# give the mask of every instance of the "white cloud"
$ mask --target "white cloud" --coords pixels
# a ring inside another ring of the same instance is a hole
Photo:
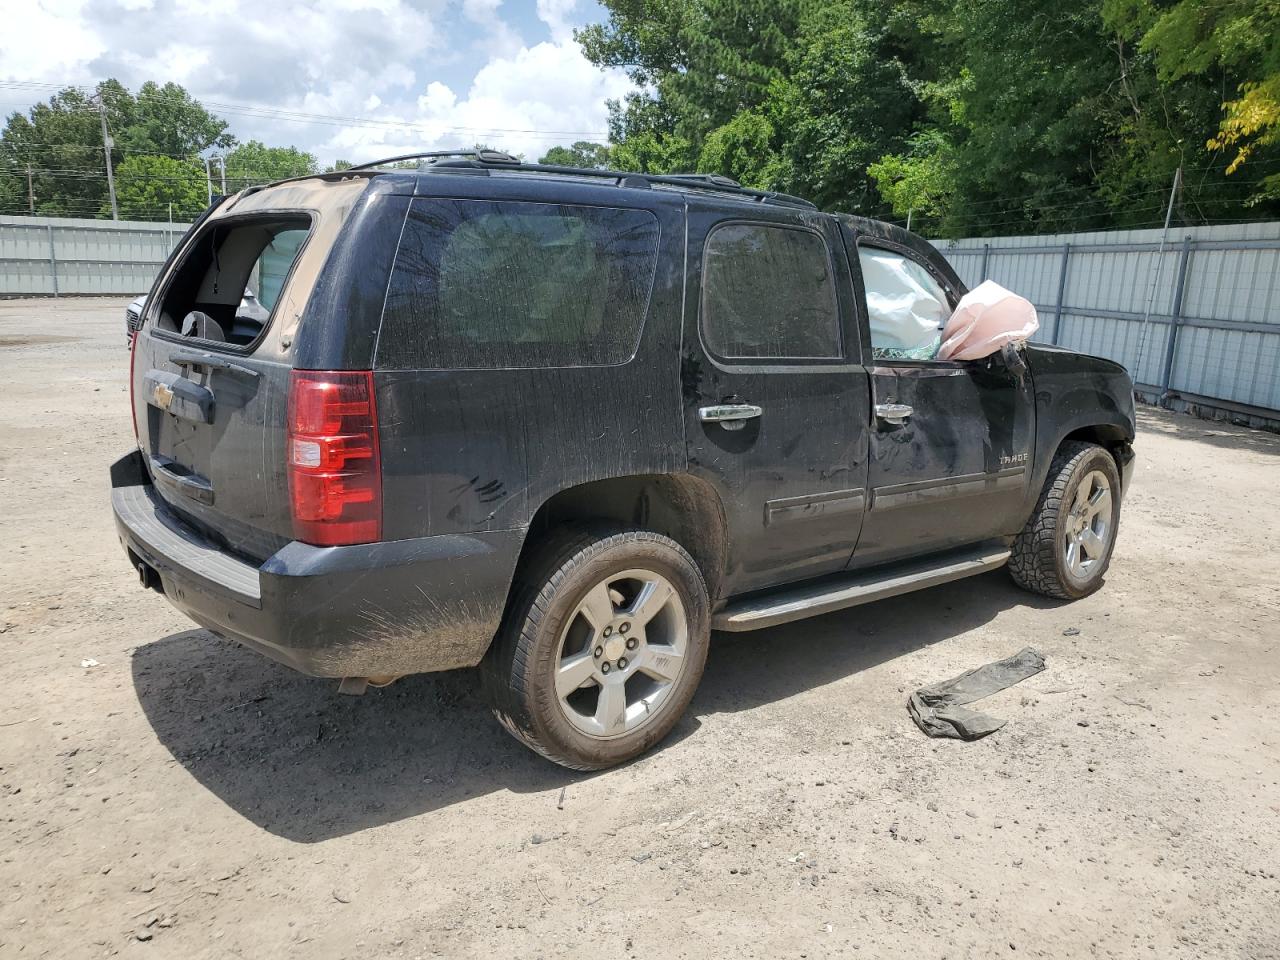
[[[326,146],[327,151],[356,161],[420,149],[439,149],[469,146],[478,142],[536,159],[551,145],[583,139],[603,140],[607,125],[606,99],[620,97],[631,85],[621,72],[602,72],[587,61],[572,41],[565,43],[545,42],[521,49],[511,58],[493,58],[479,71],[463,97],[441,81],[430,82],[409,110],[386,117],[405,124],[405,130],[352,127],[338,133]]]
[[[0,35],[0,79],[88,84],[113,76],[135,89],[146,79],[179,81],[198,99],[214,104],[245,106],[250,112],[211,107],[229,121],[236,136],[303,147],[326,163],[339,158],[357,161],[398,152],[467,146],[479,141],[537,159],[551,144],[602,138],[607,125],[606,99],[623,95],[631,86],[622,71],[602,71],[587,62],[571,38],[577,0],[536,0],[536,13],[553,38],[530,46],[504,17],[503,0],[332,0],[322,5],[305,0],[222,0],[214,6],[205,0],[43,0],[14,6]],[[253,114],[254,107],[329,116],[304,122]],[[43,99],[51,91],[33,90],[31,100]],[[343,117],[359,118],[364,123],[344,123]]]
[[[46,0],[41,3],[19,3],[6,10],[4,16],[5,27],[0,33],[0,75],[6,79],[44,81],[55,83],[82,82],[92,77],[86,63],[106,49],[103,39],[84,22],[82,15],[84,4],[81,0]]]
[[[573,26],[572,15],[577,5],[577,0],[536,0],[536,9],[538,18],[548,26],[554,41],[563,42],[571,39]]]

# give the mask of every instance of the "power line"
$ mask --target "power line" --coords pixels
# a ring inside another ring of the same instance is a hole
[[[277,119],[301,123],[315,123],[366,128],[429,131],[438,136],[447,133],[490,134],[515,134],[537,136],[541,138],[579,137],[584,138],[596,137],[607,139],[607,131],[546,130],[535,128],[514,128],[459,126],[439,126],[419,121],[383,120],[367,117],[356,117],[292,110],[259,105],[248,105],[206,100],[186,99],[158,94],[149,94],[144,98],[148,101],[180,105],[195,105],[218,111],[263,119]],[[34,87],[60,90],[73,89],[88,96],[94,89],[83,85],[69,84],[61,85],[23,81],[0,81],[0,89]]]

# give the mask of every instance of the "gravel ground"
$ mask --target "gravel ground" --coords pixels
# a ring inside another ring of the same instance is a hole
[[[130,445],[121,299],[0,302],[0,534],[0,633],[12,668],[0,704],[0,957],[319,957],[1153,957],[1280,957],[1280,499],[1280,437],[1146,409],[1141,412],[1137,475],[1108,582],[1096,596],[1064,606],[1017,591],[1001,572],[742,638],[718,636],[693,708],[666,746],[622,770],[574,775],[536,758],[498,729],[461,673],[411,678],[361,698],[338,698],[333,683],[306,679],[198,630],[135,580],[116,542],[108,504],[106,466]],[[1046,654],[1047,670],[983,704],[1009,724],[982,742],[929,741],[913,727],[903,706],[910,690],[1030,645]]]

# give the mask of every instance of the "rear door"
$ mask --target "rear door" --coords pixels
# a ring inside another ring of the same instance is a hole
[[[999,356],[973,361],[940,361],[933,358],[939,345],[941,328],[961,293],[946,271],[929,257],[902,243],[850,233],[853,265],[863,317],[863,345],[867,352],[873,411],[870,439],[869,506],[858,548],[849,565],[859,567],[925,554],[1017,532],[1022,523],[1034,435],[1034,397],[1029,374],[1011,370]]]
[[[740,217],[693,200],[688,215],[688,275],[682,362],[689,471],[713,482],[722,496],[730,537],[726,592],[740,593],[843,569],[857,540],[865,501],[869,412],[868,384],[852,322],[852,288],[834,222],[822,214],[770,205],[746,208]]]

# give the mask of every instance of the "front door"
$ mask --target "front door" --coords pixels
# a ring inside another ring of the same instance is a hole
[[[1011,369],[999,355],[976,361],[939,361],[934,359],[941,328],[959,293],[933,258],[906,246],[858,237],[856,258],[858,296],[864,309],[873,409],[870,449],[868,513],[851,567],[863,567],[1017,533],[1023,523],[1034,436],[1034,396],[1028,373]]]
[[[815,212],[762,204],[736,218],[723,208],[690,203],[688,226],[688,265],[682,371],[689,470],[715,485],[723,502],[730,540],[724,594],[736,594],[843,569],[858,537],[865,505],[869,412],[868,381],[856,332],[850,274],[839,235],[831,220]]]

